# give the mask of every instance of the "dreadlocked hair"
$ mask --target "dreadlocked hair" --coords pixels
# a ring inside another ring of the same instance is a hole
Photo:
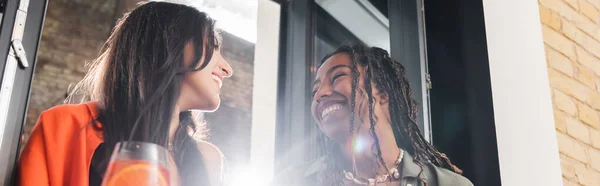
[[[425,163],[429,162],[439,167],[445,168],[461,175],[463,171],[453,164],[445,154],[437,150],[434,146],[427,142],[421,134],[416,121],[418,110],[418,106],[415,100],[411,99],[411,89],[406,74],[405,69],[402,64],[392,59],[386,50],[376,47],[368,47],[362,44],[354,44],[341,46],[337,50],[323,58],[322,63],[333,55],[344,53],[349,55],[352,61],[352,91],[350,101],[351,108],[355,108],[357,92],[359,96],[366,97],[368,104],[368,117],[370,123],[369,132],[375,143],[372,145],[371,149],[380,165],[387,166],[382,157],[378,138],[375,132],[375,128],[377,117],[373,115],[374,101],[373,91],[370,85],[375,85],[381,95],[386,96],[389,100],[390,124],[392,129],[398,146],[413,156],[413,162],[422,168],[418,176],[420,177],[423,172],[423,167]],[[343,181],[341,155],[339,151],[339,146],[321,132],[317,140],[321,141],[321,151],[326,152],[326,168],[318,175],[318,182],[322,185],[343,185]],[[351,111],[349,132],[352,133],[357,126],[355,126],[355,109],[350,109]],[[359,64],[364,69],[363,84],[362,89],[358,89],[359,78],[361,78],[358,68]],[[362,109],[362,101],[358,106]],[[426,181],[420,178],[426,185]]]

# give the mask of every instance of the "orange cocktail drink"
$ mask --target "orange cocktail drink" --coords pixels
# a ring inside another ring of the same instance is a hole
[[[162,146],[150,143],[140,142],[121,142],[116,145],[110,162],[103,180],[102,186],[176,186],[176,181],[177,177],[175,171],[171,171],[173,166],[169,151]]]

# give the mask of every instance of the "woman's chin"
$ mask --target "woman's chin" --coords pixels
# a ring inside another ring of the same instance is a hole
[[[204,110],[206,111],[204,112],[215,112],[220,106],[220,101],[219,101],[217,102],[216,102],[212,104]]]
[[[334,134],[328,135],[330,138],[331,139],[338,144],[345,144],[347,141],[351,140],[351,135],[347,127],[346,130],[342,130],[340,127],[340,129],[333,133]]]
[[[216,99],[218,100],[207,102],[206,102],[197,106],[192,109],[193,110],[204,112],[215,112],[220,106],[220,99]]]

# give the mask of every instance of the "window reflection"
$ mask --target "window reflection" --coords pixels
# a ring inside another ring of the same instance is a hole
[[[130,0],[124,1],[108,0],[106,1],[49,1],[39,52],[38,64],[35,72],[26,123],[22,137],[21,144],[25,143],[41,112],[54,106],[62,104],[71,86],[80,81],[86,71],[85,63],[97,57],[98,52],[109,34],[117,19],[141,0]],[[215,113],[208,113],[204,115],[209,131],[208,141],[219,147],[227,159],[229,167],[233,168],[249,164],[250,156],[252,105],[254,50],[256,39],[256,26],[257,0],[165,0],[168,2],[179,3],[193,6],[207,13],[217,21],[216,25],[220,30],[223,42],[221,53],[235,71],[234,76],[225,80],[222,90],[220,107]]]
[[[328,54],[332,53],[338,46],[346,44],[359,43],[365,44],[369,46],[375,46],[380,47],[389,51],[390,45],[389,22],[387,18],[387,0],[374,0],[370,1],[364,0],[346,1],[324,0],[317,0],[316,15],[316,33],[315,37],[313,62],[311,65],[311,78],[314,78],[323,58]],[[328,152],[317,152],[321,149],[316,148],[313,156],[319,156]],[[319,130],[313,120],[314,130]],[[384,15],[381,10],[386,10]]]
[[[352,41],[357,39],[369,46],[375,46],[388,50],[389,52],[390,44],[389,21],[387,17],[387,11],[383,14],[381,10],[387,10],[387,0],[373,0],[371,1],[365,0],[343,1],[329,0],[317,0],[316,2],[319,6],[345,29],[347,29],[355,38],[351,38],[347,34],[343,34],[346,38],[337,41],[340,42]],[[319,32],[327,32],[330,34],[340,34],[338,29],[331,30],[327,29]],[[326,15],[322,15],[317,21],[332,22],[328,20]]]
[[[225,156],[227,160],[228,168],[232,171],[237,172],[246,167],[250,164],[252,117],[252,103],[254,68],[254,57],[256,38],[257,23],[256,19],[257,13],[257,0],[166,0],[170,2],[180,3],[196,7],[201,11],[208,13],[212,18],[216,20],[216,27],[220,29],[223,43],[221,54],[227,60],[234,70],[234,75],[226,80],[222,88],[221,99],[221,106],[216,112],[204,114],[210,135],[208,141],[218,146]]]

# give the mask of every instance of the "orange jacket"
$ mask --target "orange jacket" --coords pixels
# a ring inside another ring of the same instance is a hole
[[[89,172],[90,164],[94,151],[99,144],[103,142],[101,130],[94,129],[91,122],[98,114],[97,104],[93,103],[86,103],[75,105],[62,105],[54,107],[45,111],[41,114],[21,155],[19,162],[19,185],[24,186],[84,186],[89,184]]]

